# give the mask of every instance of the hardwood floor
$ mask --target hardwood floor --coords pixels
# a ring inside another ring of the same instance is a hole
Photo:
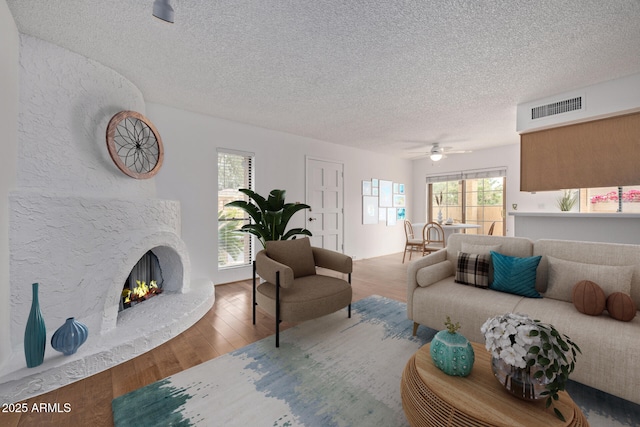
[[[215,286],[216,299],[213,307],[203,318],[186,331],[162,345],[131,360],[97,374],[51,392],[24,401],[29,409],[26,413],[0,413],[0,426],[113,426],[111,400],[116,397],[244,346],[276,333],[273,318],[258,309],[256,325],[251,324],[251,280]],[[402,264],[402,253],[387,256],[355,261],[352,275],[353,301],[372,295],[380,295],[406,303],[406,268],[408,263]],[[48,411],[36,412],[33,407],[40,408],[40,404],[49,404]],[[281,330],[287,329],[291,324],[281,323]]]

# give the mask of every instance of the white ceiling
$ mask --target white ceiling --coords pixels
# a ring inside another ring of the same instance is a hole
[[[43,39],[95,60],[121,73],[141,89],[145,100],[275,130],[406,157],[416,156],[415,149],[435,141],[459,149],[474,149],[516,143],[516,105],[604,81],[640,72],[640,0],[494,0],[423,1],[359,0],[173,0],[176,21],[172,25],[151,17],[153,0],[6,0],[20,32]]]

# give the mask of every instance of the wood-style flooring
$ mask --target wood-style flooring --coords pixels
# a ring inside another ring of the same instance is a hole
[[[133,359],[107,370],[48,393],[24,401],[28,410],[25,414],[0,412],[0,426],[6,427],[15,426],[113,426],[111,403],[112,399],[136,389],[262,339],[275,333],[274,319],[258,309],[256,325],[251,324],[251,280],[215,286],[216,299],[213,307],[203,318],[186,331],[162,345]],[[355,261],[352,277],[353,301],[372,295],[380,295],[406,303],[406,269],[408,263],[402,264],[402,253],[387,256]],[[34,406],[39,409],[41,404],[50,404],[41,412],[34,412]],[[281,330],[292,326],[283,322]]]

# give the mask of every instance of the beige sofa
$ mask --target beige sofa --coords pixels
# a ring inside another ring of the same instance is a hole
[[[462,325],[461,333],[472,341],[485,343],[479,327],[490,317],[509,312],[522,313],[551,324],[578,344],[582,350],[571,379],[634,402],[640,404],[640,371],[638,361],[640,350],[640,315],[627,322],[612,319],[606,310],[600,316],[591,316],[578,312],[571,300],[571,294],[576,278],[607,282],[605,293],[615,290],[616,286],[627,287],[636,307],[640,307],[640,245],[630,245],[552,240],[540,240],[533,242],[525,238],[479,235],[454,234],[450,237],[446,248],[411,262],[408,267],[407,309],[409,318],[417,324],[439,330],[443,329],[446,316]],[[477,253],[491,249],[501,254],[518,257],[542,256],[536,272],[536,288],[544,298],[531,298],[455,283],[454,279],[458,252]]]

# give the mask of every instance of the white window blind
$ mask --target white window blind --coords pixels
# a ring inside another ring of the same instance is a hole
[[[227,203],[237,200],[249,201],[246,196],[237,190],[244,188],[253,189],[254,154],[232,150],[218,149],[218,267],[222,269],[241,266],[250,265],[253,257],[253,251],[251,235],[234,231],[251,222],[247,213],[241,209],[224,207]]]
[[[427,184],[440,182],[465,180],[470,179],[477,179],[501,177],[506,177],[507,167],[498,167],[500,168],[482,169],[470,170],[451,173],[440,175],[428,175],[425,179]]]

